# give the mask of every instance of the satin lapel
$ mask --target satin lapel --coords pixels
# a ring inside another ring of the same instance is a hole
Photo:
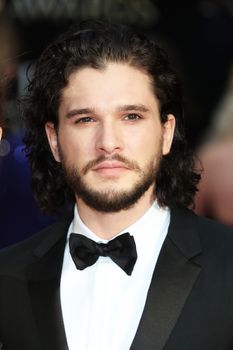
[[[51,234],[34,252],[38,259],[27,271],[28,281],[28,286],[31,302],[36,324],[38,328],[39,337],[41,341],[43,350],[49,350],[53,349],[60,350],[64,350],[68,349],[64,328],[60,300],[60,278],[65,244],[66,234],[68,228],[66,224],[65,226],[59,227],[59,229],[54,236],[52,231]]]
[[[188,212],[181,210],[172,210],[171,215],[171,221],[167,237],[161,250],[160,255],[154,273],[143,313],[135,338],[130,350],[139,350],[143,349],[152,350],[162,350],[174,327],[200,271],[200,267],[190,259],[201,253],[200,243],[197,232],[195,230],[194,219],[193,215]]]

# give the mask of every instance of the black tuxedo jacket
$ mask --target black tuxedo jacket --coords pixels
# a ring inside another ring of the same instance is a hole
[[[143,313],[131,350],[233,350],[233,230],[205,219],[196,216],[191,212],[185,209],[172,208],[171,213],[171,223],[156,266]],[[48,228],[24,242],[2,251],[0,257],[0,349],[7,350],[68,350],[61,311],[59,287],[64,248],[69,221],[67,221]]]

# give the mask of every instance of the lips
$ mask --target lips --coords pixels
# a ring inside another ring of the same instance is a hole
[[[103,173],[107,173],[112,174],[123,171],[128,170],[128,168],[124,163],[116,161],[105,161],[107,162],[102,162],[96,166],[95,166],[93,170],[97,172]]]
[[[106,169],[123,168],[128,169],[128,167],[124,164],[121,162],[114,161],[110,162],[108,161],[106,162],[102,162],[93,169],[94,170]]]

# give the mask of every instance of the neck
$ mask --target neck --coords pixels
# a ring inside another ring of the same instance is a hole
[[[112,238],[120,232],[140,219],[146,212],[150,208],[153,203],[154,199],[153,191],[149,190],[139,199],[139,201],[129,209],[117,212],[111,213],[98,212],[97,210],[93,209],[88,206],[78,197],[76,201],[80,217],[86,226],[99,237],[107,240]]]

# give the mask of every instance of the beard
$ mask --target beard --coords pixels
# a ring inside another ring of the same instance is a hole
[[[156,162],[151,161],[145,166],[145,170],[141,169],[136,162],[130,161],[122,156],[117,154],[111,157],[101,156],[98,159],[88,162],[86,166],[81,170],[78,169],[73,165],[68,164],[65,156],[59,147],[59,153],[64,174],[66,182],[78,198],[82,199],[89,207],[97,211],[107,213],[112,213],[128,209],[134,206],[149,188],[153,185],[155,186],[156,176],[162,155],[161,146],[156,157]],[[114,180],[109,189],[101,190],[95,189],[85,182],[84,177],[88,172],[90,170],[97,165],[106,160],[116,160],[125,164],[131,170],[138,174],[138,178],[129,189],[119,190],[114,190]]]

